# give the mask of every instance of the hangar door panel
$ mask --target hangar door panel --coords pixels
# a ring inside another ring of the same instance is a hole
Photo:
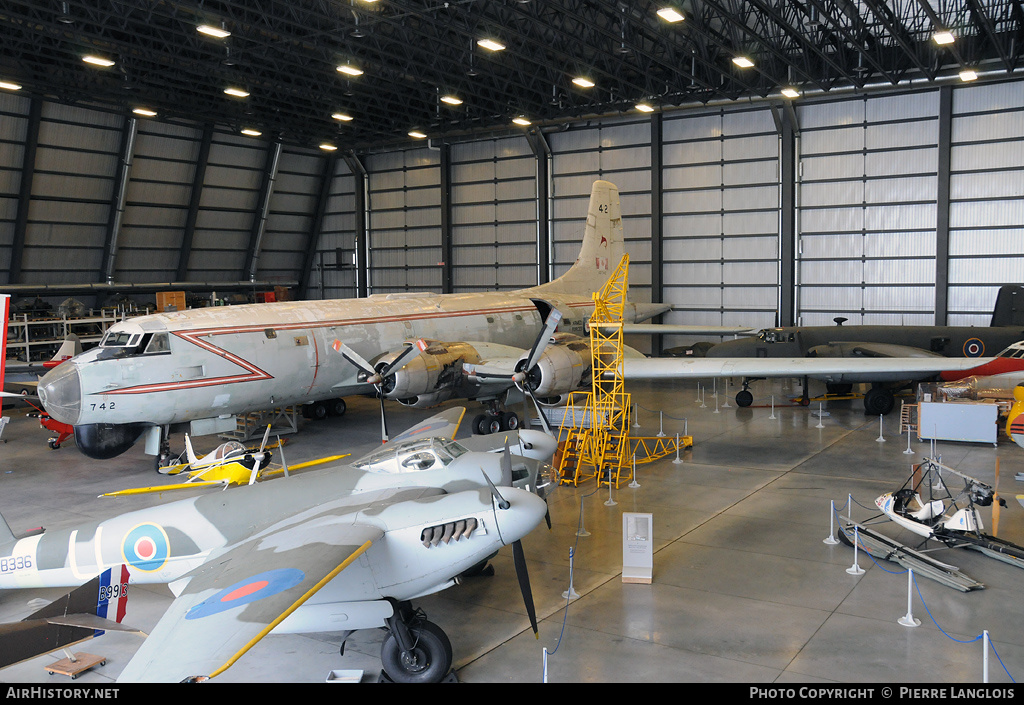
[[[950,325],[988,325],[1000,284],[1024,284],[1024,159],[1024,98],[1018,84],[985,84],[958,88],[953,91],[950,168],[949,321]]]
[[[537,224],[536,159],[524,136],[456,144],[451,146],[453,292],[464,292],[526,288],[537,284]]]
[[[565,132],[547,135],[551,149],[551,249],[552,279],[563,273],[576,261],[583,234],[590,194],[594,180],[602,179],[615,184],[619,190],[626,251],[630,256],[629,281],[630,301],[650,302],[651,262],[650,240],[651,236],[650,120],[633,118],[600,121],[591,126],[571,129]]]
[[[310,281],[310,296],[323,299],[352,298],[357,296],[356,250],[357,246],[357,219],[364,217],[362,213],[356,213],[355,179],[345,161],[337,158],[325,208],[319,241],[316,247]]]
[[[732,111],[720,109],[666,116],[663,124],[664,300],[674,306],[664,322],[680,324],[773,326],[778,305],[779,141],[771,114],[767,109]],[[664,347],[689,344],[708,337],[666,336]]]
[[[424,147],[367,156],[365,163],[368,173],[368,290],[369,294],[410,291],[439,293],[442,288],[442,266],[440,188],[440,166],[438,152]]]
[[[851,324],[929,325],[934,324],[938,147],[938,91],[919,94],[866,98],[797,106],[800,125],[798,187],[797,321],[804,325],[833,325],[834,317],[846,317]]]

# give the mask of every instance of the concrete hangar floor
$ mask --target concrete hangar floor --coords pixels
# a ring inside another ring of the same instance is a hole
[[[966,594],[915,574],[910,610],[921,623],[916,629],[898,623],[908,612],[908,574],[900,565],[858,554],[863,575],[851,575],[853,548],[823,542],[830,532],[830,500],[843,509],[852,495],[856,520],[874,516],[874,497],[898,488],[931,448],[913,439],[910,456],[895,413],[883,421],[865,416],[859,400],[829,402],[820,421],[817,406],[789,406],[780,382],[755,384],[755,406],[741,409],[723,394],[716,405],[709,383],[702,408],[696,383],[630,385],[641,425],[633,435],[683,432],[683,417],[696,445],[674,465],[674,456],[637,468],[639,488],[623,486],[612,494],[590,483],[557,487],[550,501],[553,529],[542,525],[523,541],[540,622],[540,641],[534,640],[519,594],[509,547],[493,559],[494,576],[474,578],[415,604],[450,635],[457,677],[460,682],[542,682],[546,646],[548,682],[882,683],[980,683],[983,678],[983,629],[991,639],[989,682],[1008,683],[1024,675],[1024,574],[1018,569],[966,549],[942,550],[935,554],[986,585]],[[55,452],[45,446],[49,432],[15,408],[0,445],[0,509],[16,533],[41,525],[53,529],[166,500],[152,498],[98,499],[99,493],[158,481],[140,446],[105,464],[84,458],[70,441]],[[381,630],[354,633],[340,657],[338,634],[269,635],[217,680],[224,682],[323,682],[333,669],[362,669],[364,683],[379,678]],[[1001,462],[997,491],[1010,500],[1000,515],[998,536],[1024,545],[1024,509],[1013,499],[1019,490],[1013,475],[1024,468],[1024,451],[1006,440],[997,446],[941,442],[936,449],[944,464],[993,484],[997,457]],[[285,448],[289,464],[344,451],[359,455],[380,443],[376,400],[352,397],[345,417],[304,423]],[[652,584],[625,584],[622,580],[622,512],[653,512],[654,559]],[[81,674],[76,683],[110,683],[141,644],[139,635],[109,633],[75,648],[107,657],[106,665]],[[139,586],[130,598],[126,623],[150,632],[172,598],[166,587]],[[0,671],[0,681],[67,684],[67,678],[44,670],[59,655],[40,657]],[[0,621],[18,620],[33,611],[33,600],[57,598],[64,590],[6,591],[0,595]],[[389,405],[389,426],[396,432],[433,412]],[[581,596],[567,603],[570,547],[575,547],[572,587]],[[909,544],[914,538],[890,524],[879,529]],[[196,438],[197,450],[210,450],[216,438]],[[577,538],[581,505],[587,537]],[[460,437],[478,409],[470,404]],[[982,514],[991,532],[990,508]]]

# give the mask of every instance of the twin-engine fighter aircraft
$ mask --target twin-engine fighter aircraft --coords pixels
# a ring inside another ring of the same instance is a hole
[[[529,376],[530,391],[538,398],[556,398],[590,385],[590,351],[584,324],[594,308],[593,292],[600,290],[624,254],[619,194],[613,183],[595,181],[578,261],[563,275],[550,283],[518,291],[457,294],[380,294],[363,299],[287,302],[196,309],[136,317],[111,326],[98,346],[57,367],[40,380],[39,393],[43,406],[54,419],[74,426],[77,445],[88,456],[104,460],[126,451],[145,433],[147,453],[170,458],[167,436],[173,425],[190,423],[193,436],[235,428],[234,415],[296,404],[322,405],[350,394],[379,393],[407,405],[426,409],[451,398],[478,399],[489,403],[491,415],[478,421],[477,432],[515,428],[519,419],[499,412],[499,400],[513,385],[517,365],[533,364],[535,372]],[[669,309],[665,304],[628,304],[626,323],[640,322]],[[545,332],[544,323],[552,312],[560,313],[556,338],[543,337],[543,351],[533,358],[527,354]],[[465,363],[505,373],[499,377],[465,374]],[[354,354],[339,355],[331,349],[336,341]],[[406,357],[405,352],[416,340],[424,343]]]
[[[125,681],[177,681],[203,679],[221,674],[267,633],[302,633],[388,627],[381,656],[386,675],[393,681],[439,681],[448,675],[452,661],[451,644],[441,629],[410,608],[409,601],[450,587],[460,575],[486,561],[504,545],[511,545],[530,620],[536,631],[536,619],[520,540],[540,523],[547,510],[537,460],[470,450],[440,431],[454,426],[465,410],[457,407],[431,418],[353,463],[202,495],[135,511],[70,530],[55,531],[16,540],[6,522],[0,522],[0,589],[78,585],[112,566],[126,561],[132,584],[167,583],[176,598],[118,679]],[[528,468],[521,478],[513,480],[515,464]]]

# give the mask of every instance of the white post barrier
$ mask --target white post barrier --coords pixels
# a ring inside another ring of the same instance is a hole
[[[659,431],[656,437],[663,437],[666,435],[663,430],[663,411],[659,411]]]
[[[914,452],[911,448],[911,429],[909,425],[907,427],[907,449],[902,454],[914,454]]]
[[[604,502],[604,505],[609,507],[618,505],[614,500],[612,494],[612,469],[609,464],[608,471],[609,497],[608,500]]]
[[[883,415],[879,414],[879,429],[880,431],[879,436],[876,440],[876,442],[886,442],[883,435]]]
[[[859,538],[858,526],[854,526],[854,561],[852,566],[846,570],[847,573],[853,575],[861,575],[866,571],[859,567],[858,560]]]
[[[634,421],[633,428],[639,428],[640,426],[638,419],[639,406],[636,402],[633,407],[634,417]]]
[[[675,459],[671,462],[676,465],[684,463],[683,462],[680,457],[680,451],[679,449],[680,437],[677,431],[676,436],[676,448]]]
[[[912,612],[913,580],[913,570],[908,568],[908,584],[907,607],[907,614],[899,619],[897,623],[907,627],[915,627],[920,626],[921,621],[913,617]]]
[[[547,684],[548,680],[548,651],[546,645],[543,649],[543,667],[542,682]]]
[[[632,459],[632,479],[628,486],[635,489],[640,487],[640,484],[636,480],[636,457],[634,452]]]
[[[984,650],[983,657],[983,683],[989,683],[989,667],[988,669],[989,658],[988,654],[989,650],[989,634],[987,630],[983,630],[983,646]]]
[[[576,533],[577,537],[587,537],[591,534],[585,529],[584,518],[584,507],[583,498],[581,498],[580,503],[580,527]]]
[[[574,566],[574,551],[573,547],[570,547],[569,552],[569,571],[570,581],[569,590],[562,592],[562,597],[568,600],[576,599],[581,596],[574,590],[573,582]]]
[[[776,417],[774,413],[774,396],[772,393],[771,398],[771,414],[769,418],[772,419],[776,419]]]
[[[834,504],[834,500],[830,500],[830,528],[828,536],[822,542],[826,544],[833,545],[840,543],[835,537],[834,518],[835,511]]]
[[[818,417],[819,421],[815,428],[821,429],[825,428],[822,422],[823,413],[822,415],[822,405],[823,404],[819,403],[819,408]]]

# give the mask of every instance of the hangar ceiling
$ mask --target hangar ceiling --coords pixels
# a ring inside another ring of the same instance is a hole
[[[0,5],[0,79],[52,100],[130,110],[139,107],[156,111],[158,119],[210,122],[238,129],[249,127],[287,143],[314,146],[326,141],[347,150],[408,141],[412,128],[434,138],[513,129],[512,120],[520,116],[535,125],[633,111],[641,101],[655,108],[775,96],[788,86],[806,95],[873,86],[894,87],[955,77],[966,68],[986,77],[1007,77],[1022,64],[1024,13],[1018,0],[681,0],[660,2],[596,0],[286,0],[214,0],[77,2],[9,2]],[[684,19],[672,23],[657,13],[671,5]],[[202,24],[231,34],[220,38],[196,31]],[[113,62],[106,68],[83,62],[86,54]],[[935,31],[950,31],[953,43],[939,44]],[[223,91],[233,86],[249,95],[234,98]],[[743,69],[733,61],[745,55],[753,65]],[[590,79],[592,87],[574,85],[576,76]],[[357,77],[340,72],[339,66],[359,69]],[[448,95],[462,101],[453,105],[441,100]]]

